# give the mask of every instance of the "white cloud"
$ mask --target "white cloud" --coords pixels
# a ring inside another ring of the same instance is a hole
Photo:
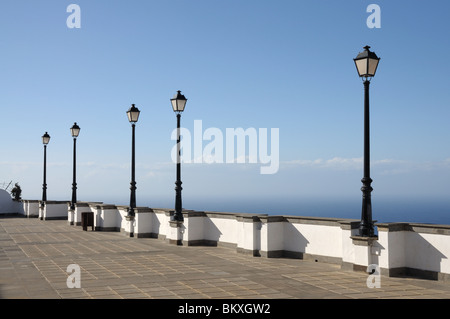
[[[327,168],[342,169],[351,169],[349,170],[357,169],[361,169],[363,160],[362,158],[349,158],[335,157],[330,159],[326,160],[320,158],[313,160],[299,160],[285,161],[280,164],[283,165],[289,165],[299,167]]]
[[[408,173],[414,171],[446,170],[450,168],[450,157],[441,161],[416,162],[405,160],[388,159],[374,160],[371,161],[371,168],[378,170],[380,174],[387,175]],[[320,158],[313,160],[297,160],[285,161],[280,164],[286,167],[298,167],[323,169],[346,170],[359,170],[363,169],[363,158],[351,158],[336,157],[326,160]]]

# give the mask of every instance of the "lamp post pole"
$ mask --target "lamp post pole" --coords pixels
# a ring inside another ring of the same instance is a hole
[[[76,142],[80,129],[76,122],[75,122],[71,129],[73,140],[73,173],[72,194],[72,198],[71,205],[70,209],[73,210],[75,209],[75,205],[77,201],[76,188],[77,190],[76,175]]]
[[[47,201],[47,194],[46,189],[47,191],[46,174],[46,153],[47,145],[44,145],[44,162],[43,179],[43,188],[42,201],[45,202]]]
[[[370,176],[370,127],[369,104],[369,93],[370,81],[376,72],[380,58],[373,52],[371,52],[369,46],[365,46],[363,52],[359,53],[357,57],[354,60],[359,76],[363,78],[364,90],[364,175],[361,181],[364,185],[361,187],[362,195],[362,203],[361,220],[359,228],[359,234],[363,237],[374,237],[374,226],[372,218],[372,212],[371,193],[373,189],[371,186],[372,180]]]
[[[50,137],[46,131],[45,133],[42,137],[42,139],[44,146],[44,157],[43,176],[43,187],[42,200],[44,206],[47,199],[47,192],[46,173],[46,156],[47,144],[49,143],[50,139]]]
[[[137,186],[136,188],[135,173],[135,123],[133,123],[132,126],[132,157],[131,172],[131,176],[130,191],[131,189],[130,196],[130,204],[129,215],[131,216],[135,216],[134,209],[136,206],[136,192]]]
[[[361,181],[363,185],[361,189],[363,195],[362,200],[362,208],[360,228],[360,235],[366,237],[370,237],[374,236],[374,227],[372,219],[372,214],[371,193],[373,189],[371,186],[372,180],[370,177],[370,128],[369,105],[369,91],[370,81],[366,79],[364,82],[364,151],[364,175]]]
[[[180,140],[180,128],[181,114],[184,110],[187,100],[184,95],[181,94],[181,91],[177,91],[175,95],[171,100],[172,105],[173,109],[177,114],[177,158],[175,190],[176,192],[175,207],[175,211],[173,219],[176,221],[182,221],[184,220],[182,212],[182,197],[181,193],[182,189],[181,184],[182,186],[181,177],[181,162],[180,153],[181,149]]]
[[[181,115],[179,112],[177,115],[177,157],[176,180],[176,185],[175,189],[176,193],[175,208],[175,214],[174,219],[179,221],[183,221],[182,208],[182,198],[181,193],[182,189],[181,174],[180,143],[180,123]]]
[[[136,192],[137,186],[136,188],[135,173],[135,124],[138,120],[140,112],[138,108],[135,107],[135,104],[132,104],[132,106],[127,112],[128,117],[129,121],[132,125],[132,149],[131,168],[130,199],[130,203],[127,217],[130,219],[134,218],[135,214],[136,202]]]

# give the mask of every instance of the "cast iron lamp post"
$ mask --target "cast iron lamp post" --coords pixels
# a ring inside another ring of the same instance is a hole
[[[177,91],[175,95],[171,100],[172,108],[173,106],[173,111],[177,113],[177,166],[176,173],[177,177],[175,190],[176,192],[175,208],[174,221],[183,221],[184,219],[182,213],[182,200],[181,193],[182,189],[181,174],[180,148],[180,124],[181,114],[184,110],[187,100],[184,95],[181,94],[181,91]]]
[[[369,89],[370,81],[376,72],[380,58],[373,52],[371,52],[369,46],[365,46],[363,52],[359,53],[357,57],[354,60],[359,75],[363,80],[365,94],[364,95],[364,176],[361,180],[363,184],[361,190],[363,194],[361,220],[359,230],[360,237],[370,237],[374,236],[374,228],[372,216],[371,193],[373,189],[371,186],[372,180],[370,177],[370,131],[369,108]]]
[[[132,104],[131,108],[127,112],[128,119],[131,124],[132,122],[132,154],[131,177],[131,183],[130,191],[131,189],[130,198],[130,206],[128,210],[128,218],[134,218],[135,214],[134,210],[136,206],[136,192],[135,169],[135,124],[138,120],[140,113],[139,109],[135,107],[135,104]]]
[[[47,144],[49,143],[50,139],[50,137],[46,131],[45,133],[42,137],[42,141],[44,145],[44,161],[43,180],[43,186],[42,201],[44,206],[45,204],[45,203],[47,200],[47,194],[46,189],[47,191],[46,176],[46,152]]]
[[[73,210],[75,209],[75,205],[77,201],[76,188],[77,190],[76,175],[76,140],[78,136],[80,131],[80,127],[78,126],[76,122],[75,122],[73,126],[71,128],[71,134],[73,138],[73,173],[72,194],[72,199],[70,209]]]

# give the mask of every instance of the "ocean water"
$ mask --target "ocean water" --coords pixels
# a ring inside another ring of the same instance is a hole
[[[271,215],[286,215],[361,219],[362,198],[348,199],[323,199],[319,198],[297,199],[272,199],[262,198],[260,199],[249,199],[227,200],[222,199],[185,201],[183,204],[190,205],[185,209],[217,211],[228,212],[251,213],[261,213]],[[450,225],[450,199],[390,198],[372,198],[372,210],[373,220],[379,222],[408,222]]]
[[[324,197],[304,198],[271,198],[267,197],[255,198],[229,198],[225,197],[209,198],[192,198],[183,195],[183,208],[192,210],[205,211],[227,212],[261,214],[342,218],[347,219],[361,219],[362,196],[358,194],[353,198],[328,198]],[[380,222],[404,222],[434,224],[450,225],[450,197],[444,198],[395,197],[372,196],[372,215],[374,221]],[[143,206],[155,208],[174,208],[175,196],[164,198],[138,198],[138,206]],[[115,200],[109,201],[118,205],[127,205],[127,200],[123,199],[120,203]]]

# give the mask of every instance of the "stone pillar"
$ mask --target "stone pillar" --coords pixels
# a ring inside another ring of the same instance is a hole
[[[127,216],[129,215],[125,216],[124,231],[125,235],[128,237],[134,237],[134,232],[135,220],[134,216]]]
[[[75,209],[73,212],[74,217],[73,218],[73,225],[78,226],[82,225],[81,224],[81,213],[84,212],[91,212],[90,206],[89,203],[85,202],[79,202],[75,203]],[[70,206],[70,202],[69,204],[69,208]]]
[[[137,238],[147,238],[151,237],[152,229],[152,223],[154,214],[152,209],[147,207],[139,207],[134,209],[135,213],[135,215],[134,236]]]
[[[183,245],[183,237],[185,228],[184,223],[185,222],[181,221],[170,220],[169,223],[169,232],[167,237],[167,241],[171,244],[179,245]]]
[[[75,211],[74,209],[71,209],[71,204],[69,203],[68,202],[67,207],[68,216],[67,223],[70,225],[74,225],[74,221],[75,215],[74,217]]]
[[[261,226],[261,248],[260,255],[263,257],[274,258],[278,258],[283,257],[284,253],[284,226],[286,219],[282,216],[260,216]]]
[[[258,216],[250,215],[237,215],[236,219],[238,223],[239,230],[238,235],[237,247],[236,249],[238,253],[249,254],[255,256],[260,256],[261,244],[261,222]]]
[[[410,228],[408,223],[381,223],[377,225],[378,231],[379,243],[383,251],[380,255],[379,265],[381,269],[381,273],[384,275],[391,276],[403,275],[406,271],[406,235]]]
[[[32,218],[36,218],[39,217],[39,200],[29,200],[28,203],[28,217]]]
[[[39,201],[39,212],[38,216],[39,220],[43,220],[44,218],[45,202],[46,201]]]
[[[372,255],[372,248],[375,242],[377,241],[378,237],[370,237],[352,236],[351,238],[353,242],[354,252],[354,258],[353,269],[359,271],[366,271],[368,266],[374,263]]]
[[[359,229],[360,221],[356,220],[343,220],[339,221],[341,229],[342,239],[342,259],[341,268],[347,270],[352,270],[355,260],[355,251],[353,242],[352,237],[357,235],[359,233]]]
[[[202,245],[208,245],[208,241],[205,238],[204,219],[207,218],[205,212],[199,211],[187,210],[183,212],[184,223],[183,236],[183,245],[189,246]]]

